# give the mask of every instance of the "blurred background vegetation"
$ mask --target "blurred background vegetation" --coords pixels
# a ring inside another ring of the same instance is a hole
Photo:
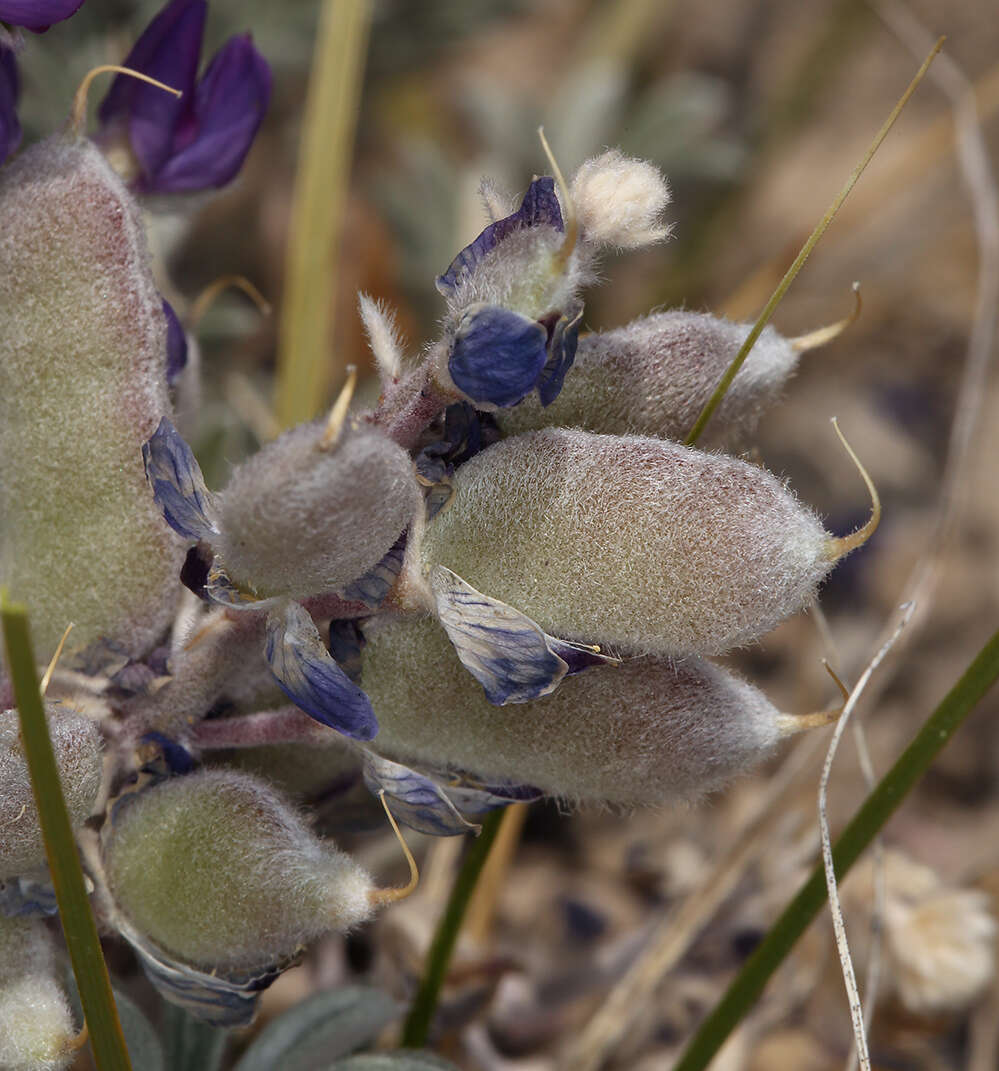
[[[326,296],[334,325],[326,378],[330,398],[348,363],[369,365],[355,303],[360,288],[394,307],[411,352],[433,337],[441,308],[432,280],[484,224],[476,189],[484,174],[515,194],[546,167],[535,132],[541,122],[565,173],[607,145],[655,161],[671,179],[675,235],[666,245],[604,262],[605,285],[588,296],[584,323],[590,330],[613,326],[665,305],[753,319],[908,81],[918,62],[871,5],[855,0],[567,0],[416,3],[386,0],[374,6],[337,274]],[[999,391],[993,377],[973,395],[978,428],[955,484],[947,541],[935,541],[954,417],[979,285],[979,251],[970,203],[955,156],[952,110],[937,85],[923,84],[775,317],[777,329],[794,336],[847,314],[854,279],[863,283],[864,314],[838,341],[806,357],[780,408],[764,420],[757,455],[843,533],[865,515],[866,497],[827,424],[835,414],[882,492],[886,517],[872,544],[835,571],[822,596],[834,646],[805,614],[731,660],[789,711],[820,709],[834,694],[819,661],[826,654],[848,679],[858,675],[918,564],[932,564],[937,583],[864,715],[875,769],[883,771],[989,635],[999,615]],[[546,1071],[566,1064],[574,1042],[647,941],[652,926],[703,883],[762,796],[779,763],[696,811],[620,815],[533,806],[505,874],[494,877],[496,900],[462,950],[446,995],[440,1048],[463,1066],[488,1071]],[[211,0],[206,55],[231,34],[249,29],[275,71],[272,109],[240,178],[229,189],[156,219],[151,232],[170,287],[184,305],[220,274],[243,273],[275,306],[264,319],[238,294],[221,299],[201,323],[206,401],[196,433],[211,485],[267,431],[297,148],[318,15],[317,0]],[[735,894],[633,1016],[625,1038],[607,1053],[606,1067],[665,1070],[813,861],[817,844],[814,776],[785,799],[778,828],[745,868]],[[992,697],[974,716],[888,829],[888,844],[951,884],[999,895],[999,697]],[[807,1070],[845,1066],[850,1042],[848,1013],[827,923],[816,926],[721,1058],[718,1066]],[[265,995],[265,1018],[316,987],[360,974],[402,990],[417,972],[456,857],[454,844],[424,845],[424,891],[363,934],[329,941]],[[159,3],[89,0],[79,14],[25,50],[22,116],[28,141],[49,132],[89,67],[121,60]],[[999,999],[994,982],[978,1001],[918,1013],[895,997],[879,1005],[871,1039],[877,1067],[995,1071]],[[976,85],[986,144],[997,145],[999,23],[986,0],[917,1],[909,9]],[[865,787],[855,751],[845,745],[834,775],[830,809],[834,827],[851,814]],[[847,902],[851,937],[863,962],[873,892]],[[393,845],[369,837],[357,846],[374,866],[391,866]]]

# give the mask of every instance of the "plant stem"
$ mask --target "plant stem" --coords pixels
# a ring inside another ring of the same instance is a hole
[[[116,1009],[94,919],[90,909],[71,824],[69,820],[38,683],[26,608],[8,602],[4,591],[0,590],[0,610],[8,663],[20,718],[22,740],[64,933],[98,1071],[131,1071],[131,1065]]]
[[[500,808],[488,814],[482,823],[481,832],[469,847],[453,886],[450,897],[439,923],[428,953],[423,977],[405,1022],[401,1044],[405,1048],[420,1048],[425,1045],[433,1016],[466,910],[503,818],[504,809]]]
[[[841,834],[832,850],[836,877],[840,880],[865,850],[973,708],[999,678],[999,634],[997,630]],[[819,861],[809,878],[738,973],[721,1000],[690,1041],[674,1071],[703,1071],[761,993],[765,985],[826,901],[827,891],[823,866]]]

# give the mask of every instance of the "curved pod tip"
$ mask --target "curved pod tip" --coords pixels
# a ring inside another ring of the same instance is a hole
[[[848,536],[828,539],[826,546],[826,560],[836,562],[865,544],[877,529],[881,518],[881,502],[873,481],[842,433],[835,416],[831,422],[841,442],[857,468],[867,487],[871,500],[871,516],[865,524]]]

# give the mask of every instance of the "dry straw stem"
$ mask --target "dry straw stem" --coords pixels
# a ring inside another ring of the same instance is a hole
[[[880,146],[942,47],[944,38],[939,38],[920,68],[878,132],[868,149],[802,248],[764,308],[714,392],[695,422],[685,442],[689,447],[695,444],[764,329],[806,260],[821,238]]]
[[[332,376],[330,353],[338,272],[339,248],[348,197],[350,170],[370,21],[369,0],[324,0],[320,15],[316,48],[305,111],[285,265],[285,293],[280,324],[275,409],[279,424],[285,429],[313,418],[322,408]]]
[[[889,640],[878,650],[849,696],[831,738],[820,780],[818,799],[818,811],[823,861],[830,909],[849,1005],[855,1039],[857,1058],[862,1071],[870,1071],[871,1063],[867,1043],[865,1013],[858,990],[844,923],[833,862],[832,846],[827,807],[828,786],[837,749],[859,699],[876,669],[884,659],[911,617],[914,606],[910,604],[903,608],[903,616]]]

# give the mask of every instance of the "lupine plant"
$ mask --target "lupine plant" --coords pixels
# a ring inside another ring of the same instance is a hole
[[[511,202],[485,187],[486,227],[440,273],[441,333],[415,354],[403,350],[389,310],[363,294],[358,306],[381,381],[373,407],[353,404],[353,374],[327,417],[285,431],[210,489],[174,415],[189,342],[154,273],[143,215],[234,179],[268,108],[271,72],[247,34],[227,42],[198,76],[206,0],[169,0],[124,59],[87,134],[81,109],[46,139],[20,147],[16,27],[38,32],[79,8],[77,3],[0,3],[0,257],[0,581],[29,608],[37,657],[47,662],[73,623],[45,711],[71,818],[79,832],[98,920],[105,935],[125,940],[164,999],[212,1026],[239,1027],[254,1019],[260,993],[324,933],[355,929],[392,898],[354,859],[317,833],[291,786],[241,766],[251,750],[302,742],[324,757],[315,783],[327,796],[360,778],[400,824],[437,837],[473,832],[488,812],[537,797],[631,807],[699,800],[771,754],[782,738],[832,717],[781,712],[756,687],[710,659],[755,641],[807,604],[838,561],[865,541],[879,515],[851,535],[834,536],[778,477],[736,455],[793,372],[800,347],[768,328],[709,423],[702,447],[681,444],[750,328],[701,313],[660,311],[610,331],[584,332],[584,303],[605,251],[639,249],[667,238],[668,185],[656,167],[611,149],[584,162],[567,182],[554,166]],[[8,677],[2,673],[0,735],[0,1050],[5,1068],[67,1067],[75,1030],[43,915],[55,910]],[[129,71],[181,91],[179,98]]]

